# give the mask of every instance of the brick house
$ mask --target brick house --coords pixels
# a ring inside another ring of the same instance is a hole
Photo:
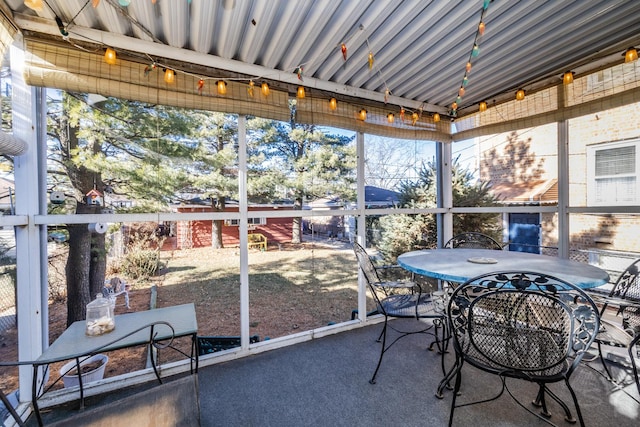
[[[640,199],[640,104],[636,103],[623,107],[604,108],[596,114],[589,114],[568,121],[569,143],[570,207],[639,206]],[[502,203],[513,206],[557,204],[557,149],[557,125],[552,124],[480,138],[476,141],[479,178],[490,182],[494,193],[502,199]],[[640,252],[640,216],[631,214],[602,214],[594,213],[569,214],[571,251],[611,252],[622,253]],[[557,247],[557,215],[549,213],[523,214],[503,214],[505,240],[514,241],[519,228],[529,234],[529,244],[540,246]]]

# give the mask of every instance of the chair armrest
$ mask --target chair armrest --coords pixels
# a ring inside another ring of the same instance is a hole
[[[640,310],[640,301],[629,299],[620,298],[600,295],[596,294],[589,294],[595,303],[600,304],[607,307],[610,306],[619,307],[621,312],[622,311],[627,308],[632,308]]]

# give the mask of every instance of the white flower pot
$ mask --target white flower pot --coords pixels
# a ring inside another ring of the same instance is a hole
[[[108,358],[106,355],[98,354],[88,358],[80,363],[80,367],[98,361],[102,361],[102,364],[97,368],[91,371],[82,374],[82,381],[83,385],[93,381],[97,381],[103,378]],[[62,375],[66,372],[73,371],[76,367],[76,361],[72,360],[61,367],[60,372],[65,387],[79,386],[79,378],[77,374],[70,374]]]

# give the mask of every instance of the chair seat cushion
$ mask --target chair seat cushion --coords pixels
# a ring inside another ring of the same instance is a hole
[[[432,302],[430,294],[401,294],[399,295],[393,295],[386,298],[381,301],[382,309],[381,311],[392,317],[403,317],[407,318],[416,317],[420,318],[424,317],[429,318],[443,317],[442,313],[436,313],[435,308]]]

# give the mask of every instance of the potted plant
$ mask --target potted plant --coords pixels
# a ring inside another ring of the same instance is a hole
[[[81,375],[83,384],[99,380],[103,378],[108,358],[105,354],[96,354],[81,361],[80,366]],[[61,367],[60,372],[65,387],[79,386],[79,379],[75,360],[72,360]]]

